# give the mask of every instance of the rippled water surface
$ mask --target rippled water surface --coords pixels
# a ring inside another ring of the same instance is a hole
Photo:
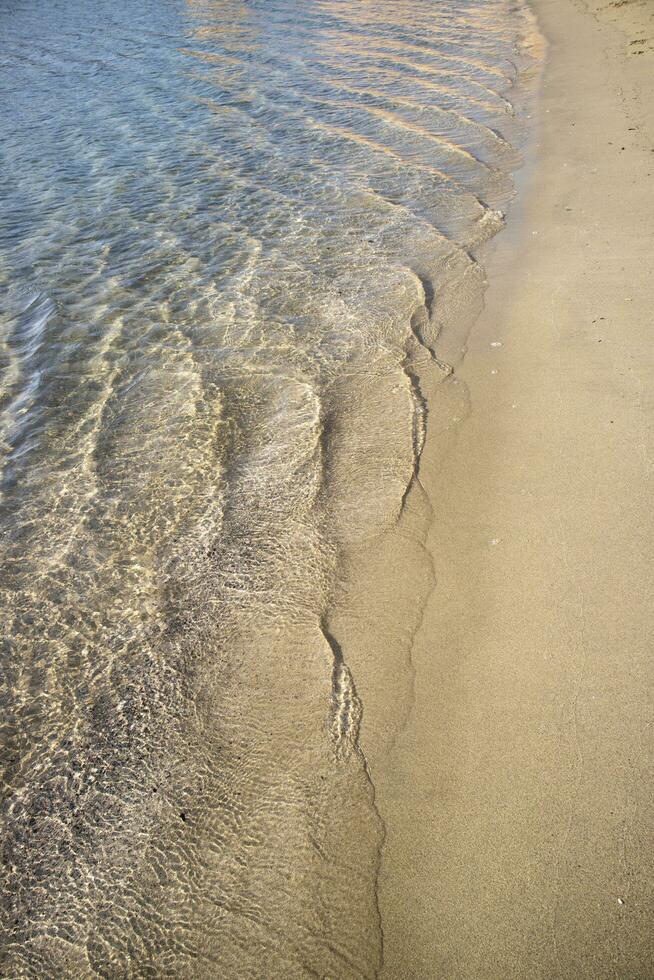
[[[374,977],[381,947],[375,889],[382,833],[357,735],[362,709],[346,657],[325,625],[341,549],[394,523],[417,465],[425,426],[419,365],[448,376],[447,343],[478,306],[484,279],[473,250],[500,228],[520,145],[519,81],[532,62],[524,43],[532,27],[524,10],[509,0],[159,0],[0,0],[2,162],[0,210],[0,596],[2,604],[2,739],[4,836],[3,975],[50,977]]]

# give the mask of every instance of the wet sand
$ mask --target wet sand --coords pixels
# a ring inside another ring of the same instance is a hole
[[[653,725],[654,527],[651,504],[654,406],[652,231],[654,168],[652,5],[627,2],[589,8],[566,0],[541,0],[535,6],[549,44],[536,150],[522,176],[519,200],[487,264],[489,283],[484,312],[472,331],[467,355],[449,384],[431,391],[429,432],[420,470],[398,533],[358,560],[358,604],[350,597],[349,613],[333,614],[364,704],[362,739],[386,833],[378,892],[384,936],[385,978],[642,978],[654,976],[654,756]],[[450,411],[450,427],[438,422],[444,405]]]
[[[382,971],[378,883],[383,831],[369,769],[380,757],[359,747],[359,676],[350,666],[351,643],[332,614],[342,555],[371,537],[408,550],[384,612],[358,623],[370,659],[362,684],[383,666],[389,681],[378,704],[402,709],[389,734],[402,727],[413,693],[403,625],[419,617],[433,578],[429,553],[415,543],[416,468],[423,445],[422,374],[431,385],[452,377],[426,353],[440,321],[448,323],[438,351],[449,362],[483,301],[484,273],[469,253],[500,231],[527,129],[523,112],[541,63],[528,49],[534,23],[522,0],[396,0],[391,3],[141,3],[10,4],[3,13],[4,143],[9,190],[0,199],[0,522],[0,607],[3,613],[0,743],[2,852],[0,916],[0,975],[9,977],[370,978]],[[391,613],[399,629],[393,653],[369,639]],[[368,684],[364,710],[379,719]],[[361,595],[376,597],[380,574]],[[448,402],[433,415],[449,424]]]

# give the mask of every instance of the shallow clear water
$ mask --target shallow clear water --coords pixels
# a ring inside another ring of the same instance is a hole
[[[443,359],[480,303],[484,276],[471,253],[500,228],[523,131],[516,82],[529,69],[527,13],[509,0],[166,2],[0,0],[2,119],[0,394],[0,595],[3,610],[4,974],[10,976],[374,976],[381,954],[375,883],[382,832],[357,735],[361,710],[345,655],[324,625],[342,548],[394,523],[417,466],[425,424],[419,370],[449,373]]]

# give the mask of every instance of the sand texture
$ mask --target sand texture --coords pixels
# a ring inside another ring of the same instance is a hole
[[[652,4],[626,2],[588,7],[565,0],[541,0],[535,7],[549,45],[534,158],[522,174],[519,199],[487,265],[490,285],[484,311],[470,337],[468,354],[449,385],[450,419],[463,418],[452,430],[435,420],[446,401],[442,386],[433,393],[427,442],[404,524],[378,555],[361,562],[363,587],[376,582],[376,599],[340,623],[365,709],[362,737],[386,834],[379,889],[387,978],[644,978],[654,976],[654,721],[652,481],[654,394],[652,227],[654,188]],[[391,667],[364,653],[366,644],[404,650]],[[389,583],[389,569],[412,569],[404,587]]]

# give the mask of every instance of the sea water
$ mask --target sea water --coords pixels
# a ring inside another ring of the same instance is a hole
[[[0,598],[2,609],[3,975],[50,977],[373,977],[382,959],[376,886],[383,832],[358,738],[363,706],[344,651],[325,627],[343,548],[392,527],[419,466],[426,416],[417,366],[445,379],[452,370],[446,353],[479,306],[485,280],[475,250],[501,228],[524,135],[519,88],[531,69],[529,12],[513,0],[94,0],[0,0],[1,155],[0,242]]]

